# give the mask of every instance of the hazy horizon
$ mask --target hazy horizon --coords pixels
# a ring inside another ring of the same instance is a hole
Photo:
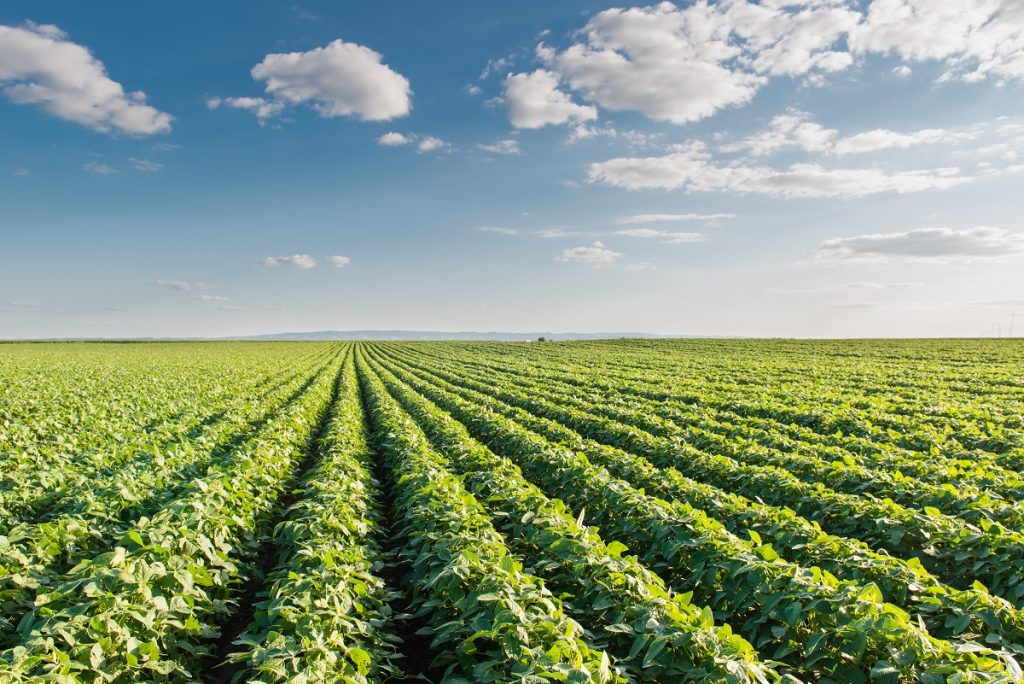
[[[12,0],[0,9],[0,339],[234,337],[307,330],[639,332],[689,336],[828,338],[981,337],[1024,333],[1024,236],[1019,195],[1024,172],[1024,5],[1013,0],[723,0],[705,3],[541,2],[366,5],[184,2],[161,7]]]

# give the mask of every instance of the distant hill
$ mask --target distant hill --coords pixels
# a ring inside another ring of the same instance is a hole
[[[438,331],[392,330],[359,330],[349,331],[327,330],[326,331],[290,332],[229,338],[247,340],[479,340],[504,341],[524,341],[535,340],[542,336],[549,340],[586,340],[628,338],[654,338],[687,337],[674,335],[659,335],[635,332],[596,333],[550,332],[516,332]]]

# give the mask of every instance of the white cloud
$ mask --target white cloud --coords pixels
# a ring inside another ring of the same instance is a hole
[[[730,213],[717,213],[707,214],[685,213],[683,214],[636,214],[619,219],[617,223],[625,225],[660,222],[681,222],[714,221],[735,218],[737,215]]]
[[[477,149],[494,154],[505,155],[519,155],[521,152],[518,141],[514,139],[504,139],[491,144],[478,144]]]
[[[185,291],[200,290],[207,290],[216,286],[213,284],[201,281],[187,281],[160,279],[162,280],[151,281],[153,285],[161,287]]]
[[[884,283],[864,281],[818,287],[802,288],[765,288],[769,291],[781,293],[813,293],[836,292],[862,291],[899,290],[915,288],[923,286],[922,282],[898,282]]]
[[[133,168],[139,171],[150,172],[156,172],[163,169],[163,164],[149,160],[134,157],[130,157],[129,160]]]
[[[288,256],[268,256],[261,260],[260,265],[266,267],[288,266],[303,269],[310,269],[317,266],[317,262],[309,254],[296,254]]]
[[[784,169],[750,165],[743,161],[721,164],[712,160],[703,144],[692,142],[667,155],[652,157],[626,157],[590,164],[587,170],[587,182],[604,184],[633,190],[652,189],[685,189],[689,191],[749,193],[757,193],[785,197],[859,197],[886,192],[907,193],[933,189],[945,189],[970,181],[955,168],[887,172],[877,168],[857,169],[828,169],[817,164],[799,163]]]
[[[809,152],[832,154],[840,156],[891,149],[900,149],[926,144],[952,143],[977,137],[980,130],[954,131],[939,129],[924,129],[907,132],[901,132],[885,129],[878,129],[841,137],[836,129],[826,128],[811,120],[808,113],[791,108],[781,115],[775,116],[767,128],[737,142],[720,145],[718,149],[724,152],[746,151],[755,156],[765,156],[782,149],[793,147]]]
[[[599,241],[595,241],[592,245],[575,247],[564,250],[561,255],[556,260],[566,262],[577,262],[595,266],[606,265],[614,263],[622,254],[611,250]]]
[[[442,139],[434,136],[425,136],[420,139],[417,145],[417,150],[422,153],[439,150],[446,150],[450,145]]]
[[[118,173],[116,169],[105,163],[94,161],[89,161],[82,165],[82,170],[93,174],[106,176]]]
[[[668,1],[645,7],[613,8],[595,14],[576,35],[582,37],[563,50],[540,43],[535,52],[554,82],[561,83],[584,100],[614,111],[638,111],[652,119],[678,124],[701,120],[726,107],[746,105],[771,78],[801,77],[804,84],[819,87],[828,83],[826,75],[848,70],[860,55],[896,53],[908,63],[939,59],[947,68],[944,79],[980,80],[989,77],[999,81],[1024,78],[1024,3],[1016,0],[821,0],[726,0],[693,2],[681,7]],[[912,67],[902,63],[892,71],[897,77],[909,77]]]
[[[570,134],[567,139],[568,144],[575,143],[584,140],[599,137],[603,137],[614,138],[618,137],[618,132],[614,127],[607,125],[602,127],[590,126],[583,123],[578,123],[571,128]]]
[[[574,237],[582,235],[584,234],[580,231],[572,231],[561,228],[545,228],[534,232],[542,239],[551,239],[569,237]]]
[[[877,129],[845,137],[838,140],[834,148],[834,153],[841,156],[851,154],[877,151],[887,149],[903,149],[917,145],[953,142],[974,137],[972,133],[958,133],[940,129],[925,129],[905,133],[884,129]]]
[[[830,150],[839,131],[826,128],[810,120],[807,113],[791,109],[784,114],[775,116],[771,122],[769,128],[737,143],[720,146],[721,151],[730,152],[745,150],[756,156],[764,156],[786,147],[798,147],[809,152],[825,152]]]
[[[247,311],[250,309],[247,307],[239,306],[224,304],[220,304],[217,308],[224,311]]]
[[[401,146],[409,144],[413,142],[414,138],[401,133],[392,131],[381,135],[377,140],[377,144],[384,146]]]
[[[190,299],[201,301],[206,301],[225,302],[230,301],[229,297],[218,295],[201,294],[196,297],[190,297]]]
[[[382,63],[380,54],[364,46],[337,39],[325,46],[302,52],[268,54],[250,72],[255,80],[265,82],[266,97],[209,98],[206,105],[213,110],[223,105],[247,110],[255,113],[261,123],[278,114],[288,105],[309,104],[320,116],[328,118],[346,116],[365,121],[384,121],[406,116],[411,108],[411,89],[408,79]]]
[[[343,268],[349,265],[351,261],[349,257],[338,255],[334,255],[330,256],[327,256],[326,259],[329,263],[337,268]]]
[[[906,61],[939,60],[947,69],[942,80],[960,79],[974,81],[993,76],[998,79],[1024,79],[1024,4],[1017,0],[875,0],[869,6],[864,20],[850,32],[848,40],[851,49],[856,52],[896,53]]]
[[[680,244],[700,242],[705,241],[705,237],[702,233],[688,232],[678,232],[668,231],[646,228],[638,228],[616,231],[615,234],[628,237],[643,238],[654,238],[666,244]]]
[[[558,77],[551,71],[539,69],[531,73],[510,74],[504,81],[504,99],[507,107],[510,124],[518,128],[538,128],[548,125],[555,125],[575,121],[591,120],[597,118],[596,108],[577,104],[565,93],[558,89]]]
[[[923,260],[939,261],[980,259],[1009,256],[1024,253],[1024,233],[1014,233],[1004,229],[980,226],[966,229],[926,228],[894,233],[870,234],[825,240],[816,250],[815,258],[824,261],[847,260],[872,261]]]
[[[500,234],[511,236],[515,236],[519,234],[519,229],[486,225],[478,227],[478,232]]]
[[[256,115],[260,125],[264,125],[270,119],[274,117],[284,109],[285,103],[278,101],[274,101],[259,97],[211,97],[206,100],[207,109],[215,110],[223,106],[248,111]]]
[[[478,86],[474,84],[469,85],[465,86],[465,90],[469,95],[473,96],[477,96],[482,93],[482,89]]]
[[[168,132],[171,128],[172,117],[146,104],[146,95],[140,91],[126,93],[121,84],[108,77],[105,66],[84,47],[68,40],[65,34],[55,26],[29,23],[22,27],[0,26],[0,87],[7,98],[15,103],[38,105],[50,114],[101,132],[117,132],[132,135],[148,135]]]
[[[312,103],[314,109],[323,117],[351,116],[361,120],[374,121],[389,120],[407,115],[411,107],[411,91],[408,79],[382,63],[380,54],[364,46],[337,39],[323,47],[301,52],[268,55],[251,70],[254,79],[266,82],[266,91],[277,99],[293,104]]]
[[[17,168],[12,171],[12,175],[19,177],[22,177],[30,175],[30,171],[25,168]]]

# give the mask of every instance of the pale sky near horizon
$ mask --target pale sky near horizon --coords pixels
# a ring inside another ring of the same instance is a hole
[[[812,337],[981,336],[1024,331],[1024,5],[1020,0],[734,0],[686,3],[548,2],[349,3],[191,2],[157,5],[11,0],[0,6],[0,338],[240,335],[322,329],[526,330]]]

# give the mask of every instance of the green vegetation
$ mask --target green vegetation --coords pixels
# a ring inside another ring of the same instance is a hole
[[[497,682],[920,682],[924,683],[1021,682],[1024,636],[1024,348],[1009,341],[616,341],[563,343],[244,343],[6,344],[0,351],[0,682],[373,682],[396,681]]]

